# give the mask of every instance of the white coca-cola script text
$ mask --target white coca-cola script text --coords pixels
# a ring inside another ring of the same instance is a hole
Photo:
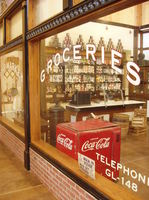
[[[110,137],[106,138],[99,138],[101,139],[97,138],[93,139],[93,137],[91,140],[87,140],[82,146],[81,150],[83,151],[81,152],[85,152],[95,150],[101,149],[108,148],[110,144]]]
[[[57,143],[61,144],[61,145],[70,150],[72,150],[72,145],[73,141],[71,140],[67,137],[65,137],[67,136],[63,134],[59,134],[57,137]]]

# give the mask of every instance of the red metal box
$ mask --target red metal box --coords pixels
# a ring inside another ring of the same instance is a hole
[[[115,163],[119,163],[120,161],[120,153],[121,129],[116,125],[112,123],[103,121],[98,119],[91,119],[93,120],[81,121],[73,123],[65,123],[59,124],[57,125],[56,134],[56,147],[61,151],[67,154],[75,159],[78,159],[78,152],[94,160],[95,160],[95,165],[96,171],[106,176],[106,169],[109,169],[111,173],[112,171],[113,173],[113,177],[115,177],[115,179],[119,176],[119,172],[111,166],[111,160],[115,162]]]

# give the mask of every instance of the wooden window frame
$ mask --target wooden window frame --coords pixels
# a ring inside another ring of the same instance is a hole
[[[34,1],[32,0],[28,0],[28,11],[29,15],[28,20],[28,29],[31,30],[31,29],[36,27],[37,26],[41,26],[39,25],[47,21],[49,19],[47,19],[36,25],[36,23],[34,21],[35,12],[34,7]],[[60,12],[55,15],[62,13],[63,11]],[[69,5],[67,8],[68,8],[71,6]],[[70,0],[65,0],[68,1]],[[54,17],[53,15],[52,17]]]
[[[0,20],[0,25],[2,26],[3,36],[3,40],[2,45],[0,45],[1,48],[4,44],[4,20]]]
[[[21,3],[13,12],[6,17],[6,43],[7,43],[22,35],[23,35],[23,13]],[[22,34],[17,36],[18,37],[12,38],[14,39],[10,38],[10,28],[11,30],[10,23],[11,19],[19,12],[21,11],[22,13]]]

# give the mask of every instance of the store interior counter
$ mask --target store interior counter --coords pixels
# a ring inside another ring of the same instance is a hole
[[[68,113],[69,119],[71,121],[76,121],[83,120],[91,114],[89,113],[93,113],[96,115],[102,115],[109,114],[109,116],[110,120],[111,120],[114,113],[129,112],[133,112],[135,108],[144,107],[142,106],[146,103],[142,101],[129,100],[121,101],[117,101],[111,100],[107,102],[101,101],[99,103],[93,102],[92,101],[90,105],[78,105],[80,106],[70,104],[66,106],[66,109]]]

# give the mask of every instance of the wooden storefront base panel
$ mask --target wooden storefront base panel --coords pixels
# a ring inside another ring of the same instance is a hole
[[[31,150],[31,172],[33,172],[40,180],[45,186],[49,188],[49,189],[54,195],[59,200],[59,199],[72,200],[74,199],[79,200],[96,200],[96,198],[91,195],[86,191],[79,186],[57,169],[49,163],[38,154],[35,151]]]
[[[2,125],[0,123],[0,142],[1,142],[5,145],[13,152],[16,157],[18,157],[18,159],[22,161],[23,164],[24,162],[24,156],[25,144],[12,133]]]
[[[78,163],[78,162],[67,155],[59,151],[55,148],[44,142],[40,140],[41,141],[35,142],[33,142],[33,148],[37,149],[42,152],[45,152],[42,154],[48,155],[48,157],[56,162],[61,166],[65,168],[69,173],[74,175],[80,179],[82,180],[107,198],[111,200],[141,200],[135,194],[120,186],[97,173],[96,174],[96,179],[94,180],[82,173],[79,168]],[[36,170],[35,172],[42,181],[43,182],[51,189],[49,183],[50,185],[50,181],[47,181],[50,179],[51,173],[47,174],[48,168],[48,166],[52,164],[49,163],[42,157],[38,154],[34,155],[32,155],[36,153],[32,150],[31,151],[31,170]],[[55,175],[54,180],[55,184],[60,181],[55,178],[58,175]],[[64,175],[66,180],[69,178],[63,174],[59,177],[62,178]],[[55,167],[55,171],[59,171]],[[36,164],[35,166],[35,162],[36,160]],[[74,181],[73,184],[75,184]],[[38,158],[35,157],[37,156]],[[40,173],[41,170],[41,175]]]
[[[24,140],[24,128],[17,125],[4,117],[0,116],[0,124],[1,124],[6,127],[6,128],[12,132],[15,132],[22,141]]]

